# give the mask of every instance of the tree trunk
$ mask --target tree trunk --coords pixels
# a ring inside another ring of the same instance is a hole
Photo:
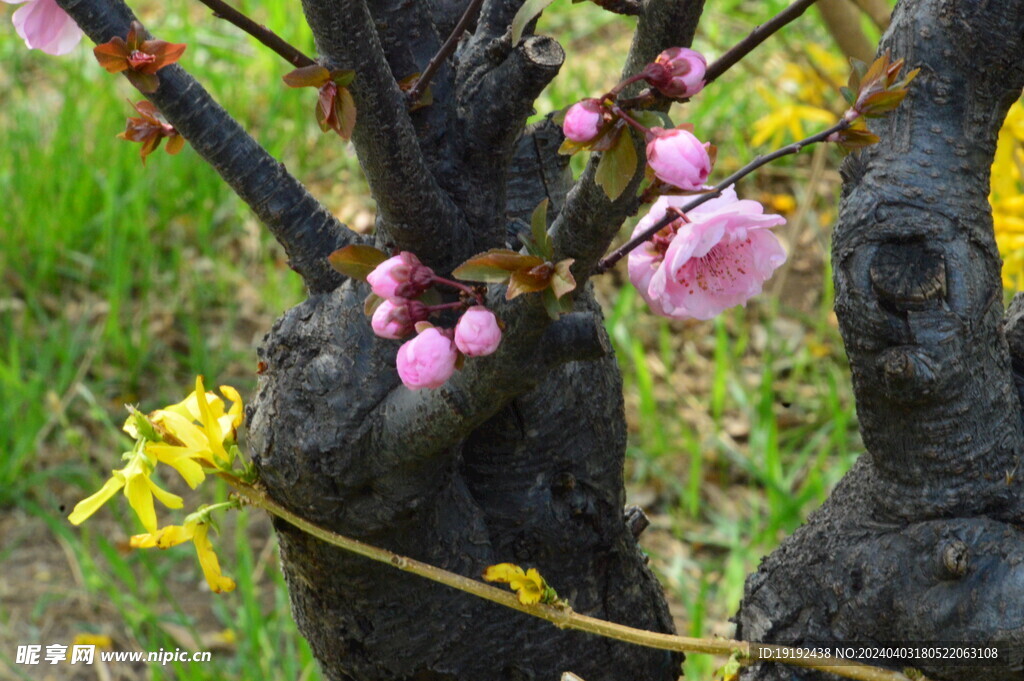
[[[834,234],[833,257],[837,315],[851,364],[860,425],[867,450],[824,505],[749,578],[737,622],[743,639],[793,644],[854,642],[866,645],[945,642],[1000,647],[998,660],[953,667],[940,661],[867,660],[872,663],[917,667],[935,679],[1024,679],[1024,535],[1021,531],[1021,478],[1017,474],[1022,450],[1021,409],[1003,327],[999,260],[987,198],[997,130],[1024,83],[1024,3],[947,0],[903,0],[880,47],[921,71],[900,109],[870,126],[883,141],[846,160],[840,219]],[[746,671],[744,679],[822,678],[765,662]]]
[[[492,301],[508,328],[495,357],[475,359],[441,389],[411,393],[401,387],[394,366],[398,343],[375,337],[362,310],[368,287],[351,281],[289,310],[268,335],[259,354],[266,367],[248,415],[249,443],[263,483],[276,500],[329,529],[465,575],[479,578],[486,566],[507,561],[537,568],[576,611],[649,630],[674,631],[663,594],[624,517],[623,465],[626,440],[621,379],[588,284],[579,289],[574,312],[551,324],[539,306]],[[543,198],[549,198],[557,250],[577,259],[576,279],[583,283],[625,216],[637,207],[629,192],[617,203],[608,202],[587,175],[571,193],[560,128],[546,121],[520,134],[533,100],[561,65],[562,50],[552,39],[534,36],[512,47],[506,29],[521,1],[485,1],[475,30],[432,83],[434,104],[407,117],[412,126],[388,112],[405,107],[393,82],[422,69],[439,44],[439,29],[465,2],[437,3],[433,24],[426,5],[386,0],[358,2],[306,0],[304,9],[328,68],[357,68],[353,92],[360,118],[353,140],[379,206],[376,242],[381,249],[410,249],[441,273],[480,250],[520,245],[511,237]],[[566,670],[588,679],[674,680],[680,673],[681,656],[558,629],[548,624],[335,549],[282,523],[275,523],[295,617],[328,678],[367,681],[556,679]],[[634,71],[675,41],[690,42],[702,2],[647,2],[628,68]]]

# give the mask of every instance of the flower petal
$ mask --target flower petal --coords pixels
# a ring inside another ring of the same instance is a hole
[[[132,508],[147,531],[153,534],[157,529],[157,522],[152,492],[148,484],[149,480],[147,476],[139,474],[129,477],[125,487],[125,493]]]
[[[483,575],[484,581],[503,583],[510,583],[511,579],[525,576],[524,570],[517,565],[509,563],[503,563],[487,567]]]
[[[213,549],[208,536],[209,527],[206,523],[197,525],[193,539],[199,562],[205,578],[212,591],[216,593],[229,592],[234,590],[236,586],[235,582],[231,579],[222,575],[218,559]]]
[[[179,447],[172,445],[149,443],[146,448],[146,452],[154,457],[159,461],[172,467],[183,477],[192,490],[205,479],[205,473],[202,467],[193,457],[201,457],[204,453],[193,450],[186,447]]]
[[[77,503],[68,519],[73,525],[78,525],[95,513],[98,509],[125,485],[124,477],[116,474],[106,481],[99,491]]]

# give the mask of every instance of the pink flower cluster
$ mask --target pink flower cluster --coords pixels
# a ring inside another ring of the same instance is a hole
[[[431,307],[416,299],[438,280],[433,271],[410,252],[402,252],[377,266],[366,278],[376,296],[386,299],[373,312],[371,326],[378,336],[391,339],[405,338],[416,329],[417,335],[403,344],[397,353],[396,366],[403,384],[411,390],[439,387],[451,377],[457,366],[460,354],[470,357],[489,355],[497,349],[501,339],[501,331],[495,315],[483,305],[470,306],[460,317],[454,330],[435,327],[425,321],[433,311]]]
[[[738,199],[734,190],[730,187],[722,190],[722,195],[691,210],[628,255],[629,278],[655,314],[673,318],[710,319],[730,307],[742,304],[762,290],[763,284],[787,258],[778,240],[767,228],[786,223],[784,217],[764,213],[762,205],[755,201]],[[669,195],[660,197],[635,228],[634,235],[640,234],[662,219],[671,207],[680,207],[692,199],[688,197]]]
[[[625,80],[600,99],[589,98],[579,101],[567,110],[563,120],[563,133],[568,140],[602,152],[608,148],[606,141],[619,134],[614,126],[621,120],[641,131],[647,138],[647,162],[658,179],[667,184],[685,191],[695,191],[704,186],[713,164],[710,143],[701,142],[692,132],[692,126],[686,125],[676,129],[653,127],[649,129],[640,124],[617,103],[620,91],[629,83],[644,80],[666,96],[678,99],[690,97],[701,91],[705,84],[706,61],[701,54],[691,49],[676,47],[664,51],[638,74]]]
[[[30,49],[38,49],[53,55],[62,55],[71,51],[80,41],[82,33],[75,22],[56,4],[55,0],[28,0],[27,4],[17,10],[12,18],[16,31]],[[27,0],[2,0],[10,4],[21,4]]]

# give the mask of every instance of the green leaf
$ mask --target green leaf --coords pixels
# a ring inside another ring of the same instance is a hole
[[[620,197],[633,178],[637,167],[637,157],[631,133],[625,132],[618,137],[611,149],[603,153],[596,172],[596,181],[604,190],[609,199],[613,201]]]
[[[354,244],[335,251],[328,256],[329,262],[333,268],[349,277],[365,281],[369,273],[373,271],[380,263],[387,259],[387,255],[382,251],[370,246]]]
[[[554,1],[552,0],[526,0],[517,12],[513,19],[511,27],[512,33],[511,38],[512,46],[517,45],[521,39],[526,26],[546,8]]]
[[[546,259],[551,259],[553,252],[553,248],[551,240],[547,230],[547,211],[550,199],[546,198],[540,202],[532,213],[531,222],[531,231],[534,243],[539,251],[538,255]]]
[[[570,270],[571,265],[574,263],[574,259],[566,259],[557,263],[553,274],[551,278],[551,288],[555,294],[556,298],[560,299],[565,295],[575,289],[577,284]]]
[[[326,68],[318,64],[315,64],[298,68],[283,76],[283,81],[290,87],[296,88],[301,87],[321,87],[330,80],[331,75]]]
[[[356,72],[350,69],[343,70],[330,71],[330,79],[335,82],[335,84],[342,88],[346,87],[352,83],[355,78]]]
[[[647,128],[660,127],[667,129],[673,129],[675,126],[668,114],[664,112],[647,110],[631,110],[629,115]]]
[[[588,146],[570,139],[569,138],[565,138],[558,150],[559,155],[573,155],[578,152],[586,150]]]
[[[458,279],[470,281],[479,281],[489,283],[503,283],[509,279],[511,273],[521,270],[528,270],[543,264],[543,259],[533,255],[524,255],[508,249],[492,249],[484,253],[476,255],[463,263],[452,272],[453,276]]]
[[[560,299],[555,296],[554,292],[550,287],[542,291],[541,297],[543,304],[547,313],[551,319],[556,320],[563,314],[571,312],[573,308],[572,296],[565,296]]]
[[[364,312],[366,316],[372,316],[378,307],[384,302],[385,299],[373,293],[370,293],[364,302]]]

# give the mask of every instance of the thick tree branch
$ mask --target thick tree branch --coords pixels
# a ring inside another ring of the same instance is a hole
[[[358,111],[353,141],[378,207],[377,239],[385,248],[415,251],[425,262],[442,270],[452,267],[453,244],[464,238],[467,228],[460,212],[434,177],[423,153],[400,90],[385,55],[369,10],[364,0],[303,0],[303,6],[325,66],[331,69],[356,69],[356,78],[350,88]]]
[[[905,69],[922,68],[902,106],[871,128],[883,141],[846,161],[844,195],[833,247],[837,314],[851,364],[859,420],[868,454],[879,476],[876,491],[883,514],[914,518],[989,513],[998,516],[1019,492],[1019,476],[1014,477],[1024,448],[1019,406],[1005,340],[1000,331],[1002,318],[1000,265],[987,198],[989,173],[1000,123],[1024,84],[1024,3],[1017,1],[984,6],[936,0],[904,0],[881,47],[908,61]]]
[[[526,119],[533,110],[533,101],[557,73],[563,63],[565,55],[560,45],[552,38],[531,35],[514,48],[500,64],[477,79],[460,83],[458,95],[463,133],[463,145],[459,168],[466,184],[466,195],[462,203],[474,227],[473,252],[504,243],[506,217],[505,210],[508,167]]]
[[[595,154],[569,196],[565,208],[552,225],[552,234],[558,258],[574,258],[573,273],[578,281],[583,281],[590,275],[626,217],[636,212],[640,205],[635,193],[644,176],[645,164],[639,163],[633,180],[616,202],[610,201],[595,181],[596,171],[599,156]],[[669,46],[690,46],[703,8],[703,0],[646,0],[623,73],[623,78],[635,75]],[[624,96],[635,95],[643,85],[637,82],[624,90]],[[643,141],[634,135],[639,159],[645,158]],[[671,102],[665,100],[655,103],[654,109],[666,111]]]
[[[172,65],[159,71],[160,88],[148,97],[202,158],[212,166],[271,231],[287,252],[290,266],[302,277],[311,293],[330,291],[345,279],[328,265],[325,257],[333,251],[360,238],[342,225],[293,177],[254,140],[241,127],[199,84],[178,65]],[[114,36],[125,36],[134,16],[122,0],[57,0],[59,4],[95,43],[107,42]]]

